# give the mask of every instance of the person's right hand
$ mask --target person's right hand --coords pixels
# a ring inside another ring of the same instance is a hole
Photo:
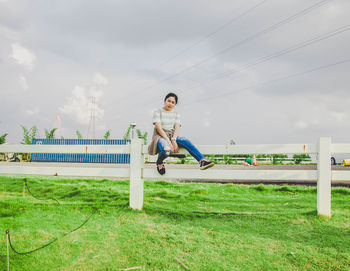
[[[171,149],[171,152],[174,153],[175,151],[175,149],[171,141],[170,140],[169,145]]]
[[[174,152],[177,153],[179,149],[178,144],[177,145],[176,141],[172,141],[172,145],[174,149]]]

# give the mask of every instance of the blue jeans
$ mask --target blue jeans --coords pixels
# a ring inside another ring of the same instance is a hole
[[[199,151],[187,138],[183,137],[177,137],[176,143],[177,143],[179,147],[185,148],[199,163],[204,157]],[[162,164],[164,160],[165,159],[171,154],[171,149],[169,145],[167,141],[163,138],[161,137],[158,141],[158,147],[159,153],[157,161],[157,164]],[[167,145],[170,149],[170,150],[164,150]]]

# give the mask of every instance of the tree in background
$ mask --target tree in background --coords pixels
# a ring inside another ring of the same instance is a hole
[[[130,140],[130,135],[131,131],[134,126],[133,124],[130,124],[128,128],[123,137],[124,140]]]
[[[23,142],[22,140],[21,144],[32,144],[33,139],[34,139],[38,136],[38,130],[36,126],[35,125],[29,129],[26,129],[22,124],[21,126],[23,130]],[[26,161],[30,161],[31,157],[31,154],[29,153],[22,153],[22,160]]]
[[[6,142],[6,138],[8,134],[6,133],[0,136],[0,144],[4,144]]]
[[[50,131],[46,129],[45,130],[46,139],[55,139],[55,133],[57,129],[58,128],[54,128],[50,130]]]
[[[270,156],[272,159],[272,164],[275,165],[279,164],[283,164],[283,160],[289,157],[287,156],[289,155],[283,154],[271,154]]]
[[[32,144],[32,140],[36,138],[38,135],[38,130],[36,126],[35,125],[31,128],[29,130],[27,129],[22,125],[21,126],[23,130],[23,139],[21,143],[24,144]]]
[[[142,130],[137,129],[136,131],[138,138],[143,139],[144,143],[144,145],[147,145],[147,138],[148,134],[146,131],[143,135],[141,131]]]
[[[295,154],[293,155],[294,163],[297,164],[301,164],[302,161],[307,161],[311,159],[312,158],[308,155],[310,154]]]
[[[9,134],[6,133],[0,136],[0,144],[4,144],[6,141],[6,136]],[[2,155],[4,160],[6,160],[6,157],[4,153],[1,153],[1,155]]]
[[[147,145],[147,138],[148,134],[146,131],[143,135],[140,129],[137,129],[136,132],[138,138],[143,139],[145,145]],[[133,128],[134,126],[135,128],[135,124],[130,124],[126,132],[123,137],[124,140],[129,140],[131,139],[130,134]]]
[[[76,130],[76,134],[78,139],[83,139],[82,135],[81,134],[78,130]]]
[[[109,139],[110,135],[110,130],[106,131],[105,136],[104,134],[104,139]]]

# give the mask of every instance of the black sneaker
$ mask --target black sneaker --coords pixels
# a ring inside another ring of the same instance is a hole
[[[200,162],[200,169],[203,170],[207,169],[214,166],[214,163],[206,159],[202,159]]]
[[[157,172],[158,170],[159,174],[164,175],[166,171],[165,172],[165,168],[164,164],[157,164]]]

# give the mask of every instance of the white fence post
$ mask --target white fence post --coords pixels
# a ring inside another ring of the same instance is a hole
[[[317,169],[318,173],[317,186],[317,214],[329,217],[331,216],[331,175],[332,177],[331,168],[331,160],[330,162],[331,154],[331,138],[327,137],[323,137],[319,139],[318,146],[318,158]]]
[[[133,209],[137,209],[141,210],[143,205],[143,190],[144,185],[142,175],[142,170],[144,162],[143,159],[142,148],[143,144],[141,139],[136,138],[131,140],[130,149],[130,185],[129,206]]]

